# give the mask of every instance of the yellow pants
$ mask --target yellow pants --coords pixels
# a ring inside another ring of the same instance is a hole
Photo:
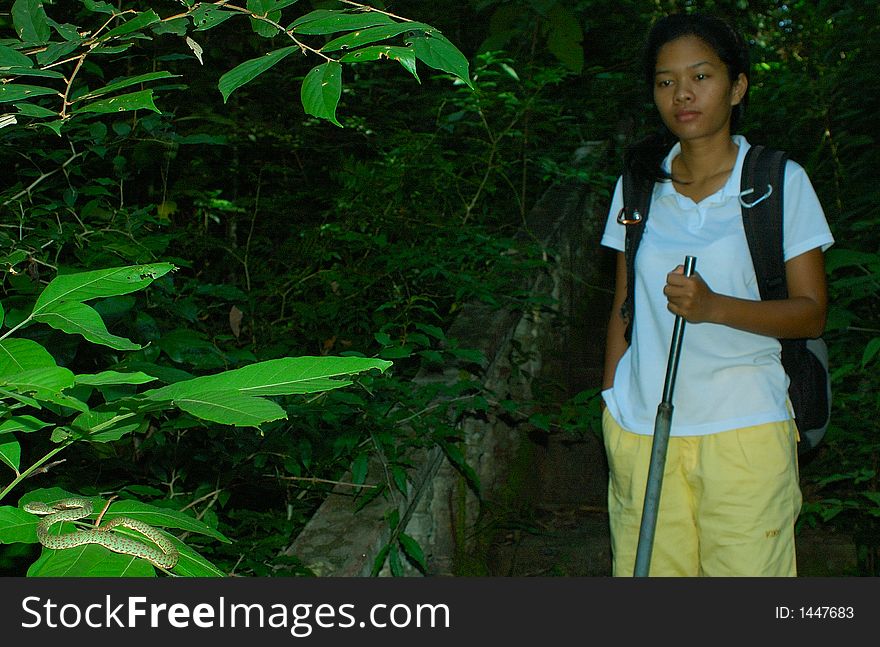
[[[670,437],[661,489],[649,574],[656,577],[715,576],[796,576],[794,525],[803,501],[799,487],[795,424],[789,420],[702,436]],[[653,437],[631,433],[620,427],[606,408],[603,418],[603,436],[610,469],[608,499],[614,576],[633,576]]]

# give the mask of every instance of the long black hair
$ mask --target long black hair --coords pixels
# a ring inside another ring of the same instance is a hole
[[[726,66],[732,83],[743,73],[748,80],[750,76],[750,63],[748,47],[739,33],[723,20],[707,14],[695,13],[691,14],[673,14],[662,18],[656,22],[649,33],[645,46],[642,59],[643,74],[647,87],[652,89],[654,85],[657,57],[662,46],[683,36],[696,36],[706,43]],[[676,140],[673,134],[663,125],[659,131],[630,146],[624,154],[624,163],[636,177],[643,181],[670,180],[670,176],[662,167],[663,161]],[[731,117],[731,133],[735,133],[747,104],[748,86],[740,103],[734,107]]]

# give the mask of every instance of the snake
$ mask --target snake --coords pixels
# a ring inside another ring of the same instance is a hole
[[[29,502],[22,507],[27,512],[43,517],[37,526],[36,532],[39,541],[45,548],[60,550],[72,548],[88,544],[98,544],[112,551],[145,559],[158,567],[170,570],[178,563],[179,552],[167,537],[155,528],[141,521],[124,516],[116,517],[88,530],[79,530],[72,533],[58,534],[50,534],[51,525],[65,521],[76,521],[87,517],[93,513],[93,505],[90,499],[75,497],[60,500],[51,505],[38,501]],[[137,531],[154,542],[158,548],[139,541],[110,531],[118,525]]]

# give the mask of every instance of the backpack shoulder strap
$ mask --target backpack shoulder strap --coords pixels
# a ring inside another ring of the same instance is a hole
[[[763,300],[787,298],[783,244],[783,194],[786,152],[753,145],[747,152],[742,171],[741,180],[743,224],[757,278],[760,295]]]
[[[635,310],[634,304],[635,258],[648,217],[653,189],[653,183],[637,182],[625,164],[622,176],[622,185],[624,209],[626,219],[632,223],[626,225],[625,250],[627,285],[627,295],[622,308],[621,315],[628,322],[625,331],[625,340],[630,344]]]
[[[756,146],[748,150],[742,173],[741,188],[743,192],[755,190],[741,196],[745,203],[742,209],[742,217],[762,299],[782,299],[788,296],[785,278],[783,243],[783,214],[784,172],[787,155],[783,152]],[[802,442],[799,446],[799,452],[809,449],[823,436],[830,417],[831,392],[825,345],[821,340],[782,338],[780,342],[782,367],[790,378],[788,394]]]

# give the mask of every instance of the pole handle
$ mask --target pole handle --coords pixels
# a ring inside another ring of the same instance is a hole
[[[685,256],[684,265],[684,276],[688,277],[692,276],[695,269],[696,261],[696,257],[687,255],[689,256]]]

